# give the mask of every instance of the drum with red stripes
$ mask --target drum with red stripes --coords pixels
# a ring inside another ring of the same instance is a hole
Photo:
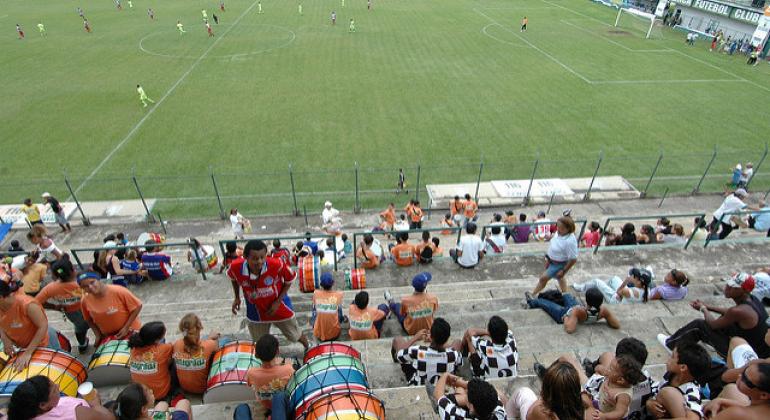
[[[311,293],[319,286],[320,276],[320,259],[315,256],[307,256],[299,259],[297,265],[297,279],[299,283],[299,290],[306,293]]]
[[[351,356],[361,361],[361,356],[360,352],[351,346],[340,342],[326,342],[309,349],[304,356],[304,363],[307,363],[311,360],[319,356],[336,355],[346,355]]]
[[[362,289],[366,289],[366,274],[364,268],[353,268],[345,271],[345,277],[346,287],[353,290]]]

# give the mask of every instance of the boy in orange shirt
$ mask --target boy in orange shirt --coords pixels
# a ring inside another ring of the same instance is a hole
[[[414,262],[414,248],[408,242],[408,233],[397,233],[396,237],[398,244],[390,248],[391,255],[395,263],[400,266],[411,266]]]
[[[334,281],[332,273],[325,272],[321,275],[320,282],[321,289],[314,290],[312,301],[312,309],[311,324],[313,327],[313,334],[321,341],[329,341],[336,340],[339,336],[341,331],[340,324],[345,321],[342,312],[342,306],[343,293],[340,291],[332,291]]]
[[[257,358],[262,362],[261,366],[254,368],[250,368],[247,372],[247,383],[254,391],[257,399],[266,409],[271,410],[273,397],[278,393],[283,394],[282,392],[286,386],[287,382],[294,373],[294,366],[286,359],[277,357],[279,350],[279,342],[272,334],[265,334],[257,341],[255,350]]]
[[[466,225],[470,221],[476,221],[478,217],[477,216],[478,206],[476,202],[471,198],[470,194],[465,194],[464,209],[464,216]]]
[[[387,231],[392,231],[394,227],[396,221],[396,217],[395,212],[394,203],[389,203],[387,209],[383,211],[379,214],[381,221],[380,228]]]
[[[392,294],[388,291],[385,292],[385,299],[389,302],[389,307],[398,318],[399,322],[408,335],[415,335],[421,330],[430,330],[433,323],[435,313],[438,308],[438,300],[436,296],[428,293],[425,290],[432,277],[431,273],[427,272],[423,272],[415,276],[412,280],[412,284],[414,291],[413,295],[404,296],[399,304],[393,302]]]
[[[359,267],[367,269],[373,269],[378,267],[380,263],[379,259],[376,254],[372,251],[371,247],[374,241],[373,235],[369,234],[365,234],[363,241],[359,246],[356,252],[357,257],[360,261],[358,264]]]
[[[411,230],[416,229],[421,229],[422,227],[423,210],[421,209],[419,201],[414,200],[411,207],[411,211],[407,211],[409,218],[410,228]]]
[[[415,257],[420,263],[425,264],[432,262],[432,258],[435,253],[436,248],[431,239],[430,232],[426,231],[422,231],[422,242],[414,246],[414,253]]]
[[[450,203],[450,214],[452,219],[455,223],[456,226],[461,224],[464,211],[464,203],[457,194]]]
[[[361,291],[355,295],[354,301],[349,308],[349,321],[350,323],[349,334],[352,340],[378,339],[380,336],[385,317],[391,312],[387,304],[380,304],[375,308],[369,307],[369,294],[365,291]]]

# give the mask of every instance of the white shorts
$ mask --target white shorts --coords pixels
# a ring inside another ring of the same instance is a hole
[[[742,344],[735,347],[732,352],[732,360],[734,368],[740,368],[744,366],[753,360],[758,359],[757,353],[753,350],[751,346],[747,344]]]
[[[527,387],[523,387],[515,390],[506,404],[505,408],[508,418],[514,418],[523,420],[527,420],[527,414],[534,403],[537,402],[538,398],[534,391]]]

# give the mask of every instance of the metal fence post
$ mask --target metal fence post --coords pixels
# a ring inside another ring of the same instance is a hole
[[[526,195],[523,201],[523,206],[529,205],[530,201],[530,197],[532,186],[534,182],[534,178],[535,178],[539,163],[539,158],[537,158],[534,163],[532,172]]]
[[[306,205],[303,205],[304,215],[305,223],[307,229],[309,226],[308,218],[307,213]]]
[[[748,188],[755,175],[756,175],[760,167],[765,160],[768,154],[768,145],[766,142],[764,152],[760,160],[754,168],[754,170],[751,177],[747,180],[746,187],[747,188]]]
[[[648,190],[655,175],[663,158],[663,153],[661,153],[653,169],[649,179],[643,191],[640,196],[640,198],[645,198],[647,195]]]
[[[584,201],[586,201],[590,200],[590,196],[593,185],[596,177],[599,171],[603,158],[603,151],[600,151],[600,152],[596,167],[591,180],[587,191],[584,196]]]
[[[659,202],[657,207],[660,208],[662,205],[665,199],[666,198],[669,191],[669,187],[665,187],[667,188],[665,189],[662,197],[661,198],[660,202]]]
[[[476,186],[474,197],[474,202],[475,200],[477,204],[478,202],[478,196],[481,179],[484,165],[482,160],[480,163],[478,176]]]
[[[300,214],[298,207],[296,195],[296,191],[294,178],[293,173],[293,168],[292,164],[289,164],[289,171],[292,193],[294,209],[293,212],[294,216],[299,216]]]
[[[165,223],[162,218],[161,214],[158,211],[157,216],[158,220],[163,231],[164,235],[168,235],[167,229],[166,228]]]
[[[201,259],[197,249],[195,247],[193,242],[189,242],[189,243],[191,250],[195,256],[195,259],[198,265],[198,267],[202,276],[203,280],[207,280],[205,272],[207,267]],[[223,260],[224,258],[224,253],[223,255]]]
[[[717,156],[717,149],[715,145],[712,155],[712,156],[705,170],[691,194],[694,195],[698,193],[702,184],[710,169]]]
[[[420,185],[421,171],[421,167],[419,163],[418,162],[417,169],[417,173],[415,189],[416,188],[415,196],[415,200],[419,202]]]
[[[134,184],[143,206],[146,213],[147,221],[151,223],[155,223],[155,219],[148,207],[137,180],[136,176],[132,173],[132,179]]]
[[[219,211],[220,219],[225,220],[225,214],[223,206],[214,173],[213,169],[210,165],[209,169],[210,171],[210,175],[216,196],[219,209]]]
[[[355,194],[354,213],[357,214],[360,212],[361,208],[360,208],[359,185],[359,164],[356,160],[354,167],[355,181]]]
[[[65,183],[75,203],[78,210],[81,215],[83,226],[90,226],[90,221],[85,215],[80,203],[75,194],[73,190],[66,174],[65,173],[64,178]]]
[[[552,193],[550,197],[550,198],[548,206],[546,213],[546,214],[550,214],[550,211],[554,200],[555,194],[556,193]]]

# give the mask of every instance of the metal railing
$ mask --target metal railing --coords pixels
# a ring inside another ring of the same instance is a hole
[[[759,210],[743,210],[732,212],[724,212],[718,221],[721,225],[716,228],[718,229],[724,222],[725,216],[729,216],[728,221],[729,223],[731,216],[740,216],[757,214],[770,213],[770,209],[763,209]],[[703,247],[706,248],[713,240],[713,231],[708,235]],[[716,241],[724,241],[718,239]]]
[[[140,248],[145,248],[148,246],[141,244],[136,244],[132,245],[128,245],[111,247],[102,247],[84,248],[70,249],[70,251],[78,265],[80,271],[85,270],[85,267],[79,258],[78,253],[99,251],[118,250],[128,250]],[[196,262],[200,268],[200,273],[203,280],[207,280],[206,270],[202,269],[208,265],[201,259],[192,242],[180,242],[176,243],[169,243],[155,244],[154,247],[173,248],[189,248],[195,257]]]
[[[511,224],[499,223],[491,223],[487,225],[483,226],[481,236],[482,242],[486,237],[487,231],[494,227],[509,228],[510,231],[517,227],[524,226],[528,226],[533,227],[545,225],[554,225],[558,222],[555,219],[554,221],[542,222],[528,222]],[[574,220],[575,224],[580,224],[581,228],[577,236],[578,244],[582,237],[588,222],[587,220],[583,219],[577,219],[579,220]]]
[[[358,265],[357,248],[359,244],[358,239],[368,234],[375,236],[394,236],[405,233],[406,234],[428,232],[441,232],[446,231],[457,232],[457,243],[459,243],[460,237],[464,228],[457,226],[450,227],[426,228],[418,229],[414,229],[398,231],[373,231],[369,232],[365,231],[357,232],[353,232],[353,267],[357,269]],[[382,250],[384,255],[386,250],[383,248]]]
[[[291,236],[278,236],[260,237],[243,239],[219,240],[219,248],[223,258],[226,253],[225,246],[229,243],[242,244],[254,240],[262,240],[266,245],[270,246],[273,240],[278,240],[282,242],[282,245],[295,245],[288,243],[283,243],[284,240],[290,241],[291,240],[302,240],[303,242],[307,239],[307,235],[295,235]],[[324,240],[331,238],[335,241],[333,256],[334,266],[334,271],[338,271],[338,256],[336,246],[336,236],[329,234],[312,234],[310,238],[311,240],[321,238]],[[287,249],[291,249],[291,247],[286,247]]]
[[[619,220],[622,221],[647,220],[666,218],[670,219],[677,218],[682,218],[699,217],[703,220],[705,220],[705,213],[685,213],[681,214],[659,214],[636,216],[612,216],[607,218],[602,229],[598,243],[594,248],[593,253],[596,254],[601,246],[602,241],[606,236],[607,230],[610,222]],[[697,225],[688,238],[683,247],[683,249],[687,249],[692,241],[695,234],[700,228],[700,225]],[[611,246],[605,245],[605,247],[613,247],[611,244]]]

